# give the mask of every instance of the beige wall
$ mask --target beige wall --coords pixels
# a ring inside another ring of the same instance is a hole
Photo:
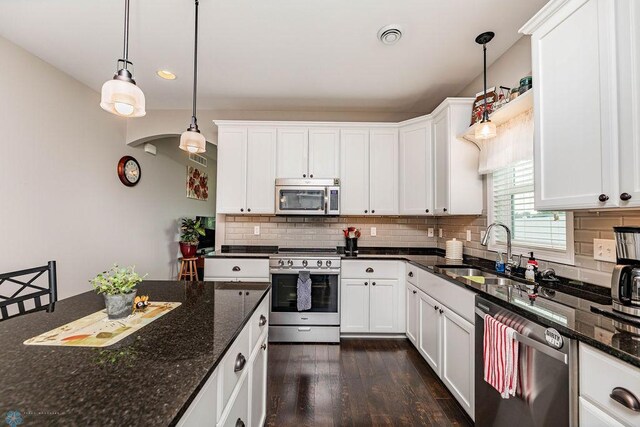
[[[532,66],[531,63],[531,45],[529,36],[523,36],[509,49],[502,55],[488,68],[487,75],[487,87],[499,86],[514,87],[518,85],[521,77],[531,75]],[[481,73],[473,80],[461,91],[455,96],[464,97],[474,97],[478,92],[482,92],[483,88],[483,74]],[[489,52],[491,48],[490,43],[487,48]]]
[[[0,218],[0,273],[44,264],[49,260],[57,260],[59,291],[62,298],[89,290],[88,279],[117,261],[120,265],[136,264],[137,270],[155,279],[170,279],[178,248],[175,239],[177,230],[176,219],[182,215],[213,214],[215,193],[208,203],[187,199],[185,195],[186,166],[166,154],[178,143],[158,142],[158,153],[155,157],[125,145],[126,120],[108,114],[99,108],[99,94],[4,39],[0,38],[0,57],[5,65],[0,83],[0,105]],[[141,163],[142,181],[132,189],[121,184],[116,174],[117,161],[124,155],[132,155]]]

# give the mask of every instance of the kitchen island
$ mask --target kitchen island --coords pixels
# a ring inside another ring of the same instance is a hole
[[[201,392],[212,383],[220,370],[231,356],[234,365],[236,347],[241,348],[250,369],[253,343],[266,343],[269,283],[246,283],[146,281],[138,286],[138,295],[150,295],[150,301],[181,302],[179,307],[111,346],[100,348],[65,346],[26,346],[23,341],[105,308],[103,297],[91,291],[57,302],[54,313],[39,312],[0,322],[0,413],[3,417],[8,411],[18,411],[26,425],[181,425],[194,409],[194,403],[202,400]],[[233,373],[224,377],[224,392],[221,397],[214,393],[206,414],[212,425],[228,414],[224,405],[232,406],[233,399],[242,399],[237,390],[247,379],[247,369],[238,371],[234,382]],[[257,315],[260,325],[249,324]],[[213,384],[212,390],[217,391],[217,384]]]

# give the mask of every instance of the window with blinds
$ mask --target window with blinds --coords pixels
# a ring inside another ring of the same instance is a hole
[[[492,221],[504,223],[512,230],[512,245],[527,248],[563,252],[567,251],[567,212],[539,212],[534,209],[534,180],[533,161],[527,160],[513,166],[495,171],[492,177]],[[506,232],[501,229],[495,229],[495,244],[506,244]]]

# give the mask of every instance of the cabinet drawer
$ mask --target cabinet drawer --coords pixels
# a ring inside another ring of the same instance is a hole
[[[582,397],[579,397],[579,413],[580,427],[600,427],[604,426],[615,427],[624,427],[624,425],[620,423]]]
[[[205,261],[204,275],[205,279],[228,280],[235,280],[250,279],[256,281],[269,281],[269,263],[267,258],[254,259],[232,258],[207,258]]]
[[[249,400],[249,384],[248,375],[244,375],[237,394],[233,398],[229,412],[225,415],[223,415],[223,419],[218,424],[219,427],[236,427],[239,425],[249,426],[248,418],[249,412],[248,402]]]
[[[418,281],[418,267],[415,266],[408,263],[407,262],[406,271],[406,281],[414,285],[417,285]]]
[[[342,261],[342,271],[341,269],[342,278],[353,279],[371,278],[382,279],[397,279],[399,272],[399,261],[381,261],[351,260]]]
[[[640,425],[640,412],[635,412],[627,408],[609,396],[615,387],[622,387],[640,399],[640,369],[633,367],[587,345],[580,343],[579,348],[579,360],[580,396],[590,401],[611,415],[629,425]]]
[[[466,289],[461,285],[457,285],[424,270],[418,268],[418,282],[417,287],[424,292],[441,303],[447,306],[455,312],[470,322],[474,324],[474,311],[475,293]]]
[[[340,328],[335,326],[271,326],[269,329],[269,342],[307,342],[330,343],[340,343]]]
[[[249,368],[250,348],[250,327],[245,326],[228,351],[218,368],[221,379],[222,409],[226,408],[229,399],[233,392],[236,385],[242,376]],[[240,369],[236,371],[236,362],[242,359],[244,356],[244,364],[239,366]]]
[[[250,321],[251,336],[250,343],[251,354],[254,351],[258,341],[264,332],[268,330],[269,326],[269,312],[270,294],[267,294],[254,313]]]

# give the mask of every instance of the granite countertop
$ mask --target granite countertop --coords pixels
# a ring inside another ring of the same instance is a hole
[[[103,296],[88,292],[57,302],[54,313],[38,312],[0,322],[0,415],[12,410],[20,411],[26,425],[69,425],[73,426],[102,425],[171,425],[177,422],[206,381],[270,288],[269,283],[246,283],[146,281],[138,286],[138,294],[149,294],[152,301],[180,301],[182,305],[115,344],[104,348],[41,346],[25,346],[25,340],[104,308]]]

